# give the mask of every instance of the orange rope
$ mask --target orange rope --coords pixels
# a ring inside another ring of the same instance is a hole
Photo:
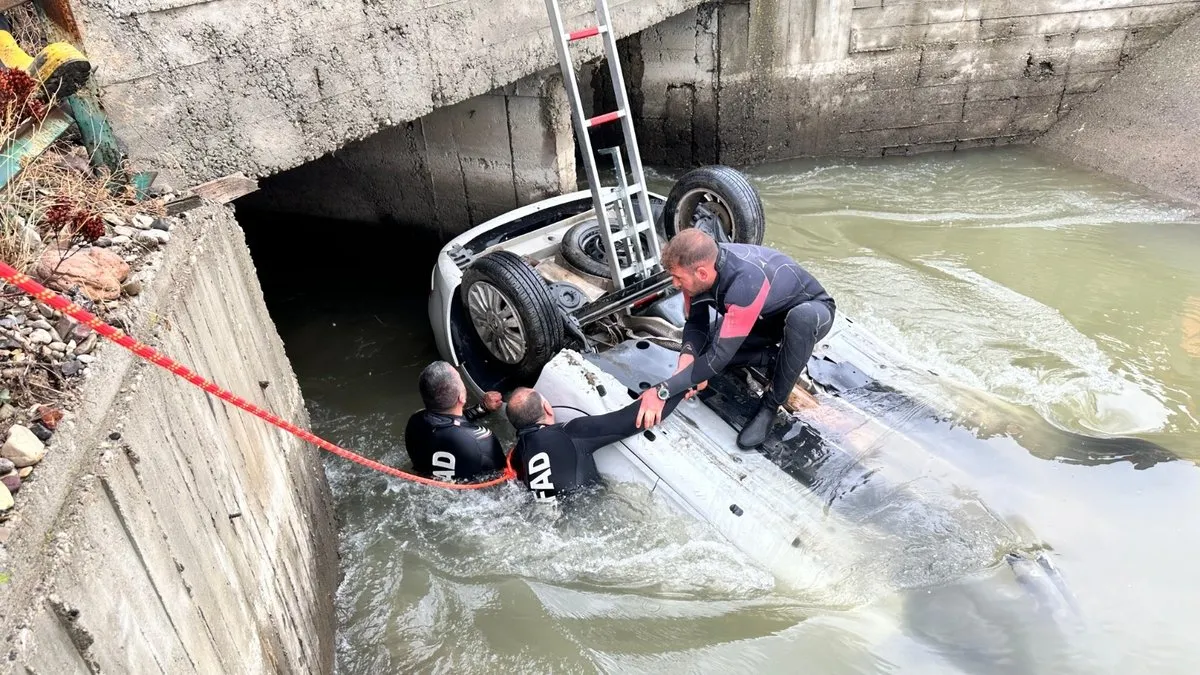
[[[387,466],[326,441],[254,405],[196,374],[192,371],[149,346],[135,340],[124,332],[105,323],[78,305],[51,291],[0,260],[0,277],[53,308],[68,315],[143,359],[161,367],[209,393],[270,423],[304,440],[345,459],[395,477],[437,487],[462,490],[491,487],[515,478],[515,474],[509,465],[499,478],[479,483],[451,483],[422,477]]]

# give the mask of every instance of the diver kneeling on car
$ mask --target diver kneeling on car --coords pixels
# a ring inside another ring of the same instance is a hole
[[[764,246],[718,242],[698,228],[688,228],[679,233],[664,247],[661,260],[664,268],[671,274],[674,286],[683,292],[686,317],[676,374],[642,394],[639,416],[655,424],[664,409],[664,398],[691,388],[704,389],[709,379],[731,366],[755,366],[767,368],[770,382],[762,397],[759,410],[738,435],[737,444],[745,450],[765,442],[778,408],[785,402],[807,364],[817,342],[828,334],[834,319],[835,301],[815,278],[787,255]],[[710,326],[710,308],[715,308],[719,319]]]

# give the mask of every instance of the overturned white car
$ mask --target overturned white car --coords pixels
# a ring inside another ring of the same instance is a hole
[[[700,395],[684,403],[660,426],[596,452],[597,467],[608,480],[640,482],[673,507],[705,521],[789,587],[854,605],[896,589],[932,585],[983,571],[1013,575],[1042,605],[1059,614],[1068,611],[1071,599],[1042,542],[1004,521],[963,488],[956,467],[934,456],[877,412],[906,396],[883,382],[884,372],[897,366],[887,347],[840,315],[810,360],[806,379],[766,442],[750,452],[737,449],[734,438],[753,412],[765,373],[746,368],[716,377]],[[674,371],[682,334],[682,299],[661,270],[624,285],[614,281],[620,271],[634,267],[637,251],[605,242],[588,190],[526,206],[465,232],[443,247],[434,270],[429,309],[440,354],[459,368],[475,393],[532,384],[553,404],[593,415],[616,410]],[[719,240],[761,243],[765,221],[757,193],[742,174],[726,167],[707,167],[684,174],[667,197],[646,193],[660,237],[667,239],[684,227],[704,227]],[[621,223],[621,213],[611,213],[605,221]],[[619,259],[612,265],[606,250],[615,250]]]

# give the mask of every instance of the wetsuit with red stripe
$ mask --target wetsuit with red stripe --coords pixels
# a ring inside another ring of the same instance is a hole
[[[685,300],[687,317],[683,332],[682,352],[696,357],[693,363],[665,381],[670,393],[681,391],[708,380],[731,365],[771,365],[772,383],[769,403],[782,404],[808,360],[817,341],[826,335],[831,327],[835,308],[835,301],[815,278],[787,255],[767,247],[744,244],[723,243],[718,245],[715,282],[712,289]],[[710,325],[710,309],[716,309],[717,321]]]

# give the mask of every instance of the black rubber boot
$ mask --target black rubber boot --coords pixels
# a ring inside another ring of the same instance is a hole
[[[749,449],[754,448],[764,442],[773,424],[778,407],[765,403],[760,406],[757,413],[743,428],[737,438],[737,443],[740,449]]]

